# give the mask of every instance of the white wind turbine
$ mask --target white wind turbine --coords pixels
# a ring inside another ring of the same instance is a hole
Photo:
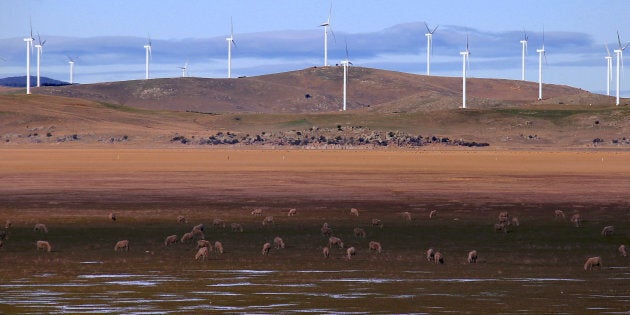
[[[40,81],[40,60],[41,58],[43,45],[47,42],[45,41],[47,40],[41,41],[41,38],[39,34],[37,34],[38,38],[38,44],[35,45],[35,48],[37,48],[37,87],[39,87],[41,86]]]
[[[462,75],[463,85],[462,90],[463,94],[462,103],[462,108],[466,110],[466,83],[467,71],[467,67],[469,67],[469,59],[470,51],[469,53],[468,35],[466,38],[466,50],[460,53],[463,59],[463,71]]]
[[[346,57],[345,59],[341,61],[343,68],[343,105],[342,110],[346,112],[347,106],[347,83],[348,69],[349,65],[353,65],[352,64],[349,60],[348,54],[347,43],[346,44]]]
[[[526,32],[524,30],[524,35],[523,40],[519,41],[522,45],[522,73],[521,80],[524,81],[525,81],[525,63],[527,48],[528,40],[528,36]]]
[[[544,36],[544,30],[543,28],[542,41],[542,48],[536,50],[539,55],[539,70],[538,77],[539,87],[539,91],[538,100],[542,100],[542,65],[543,55],[545,58],[545,63],[546,61],[546,57],[544,43],[545,45]]]
[[[188,61],[186,61],[183,67],[177,67],[182,70],[182,77],[187,77],[188,75],[188,65],[189,67]]]
[[[607,96],[610,96],[610,84],[612,80],[612,57],[608,46],[606,43],[605,47],[607,52],[607,57],[606,55],[605,59],[607,63],[607,72],[606,79],[607,85],[606,83],[607,89]]]
[[[73,60],[77,58],[73,58],[69,56],[67,56],[67,57],[69,61],[68,61],[70,68],[70,78],[69,82],[71,86],[74,82],[73,80],[74,70],[74,66],[75,60]]]
[[[324,66],[328,66],[328,34],[330,30],[330,32],[334,40],[334,34],[331,27],[330,22],[332,10],[332,0],[331,3],[327,20],[323,23],[319,25],[324,28]]]
[[[623,70],[623,50],[625,50],[630,44],[630,42],[623,46],[622,45],[619,33],[617,30],[618,40],[618,49],[615,49],[614,52],[616,55],[616,71],[617,69],[616,78],[616,105],[620,105],[620,60],[621,62],[621,70]]]
[[[427,37],[427,76],[430,76],[430,58],[432,54],[432,38],[433,34],[437,29],[440,25],[436,26],[433,30],[431,30],[426,22],[425,21],[425,26],[428,32],[424,35]]]
[[[149,78],[149,61],[152,56],[152,46],[150,37],[148,37],[148,43],[142,47],[146,48],[145,49],[145,79],[148,80]]]
[[[226,40],[228,44],[228,78],[231,78],[231,59],[232,45],[236,46],[234,39],[233,26],[232,17],[231,19],[231,26],[230,37],[227,37]]]
[[[32,25],[30,35],[28,38],[23,38],[26,43],[26,94],[31,94],[30,87],[31,87],[30,80],[30,56],[33,49],[33,41],[34,39],[32,33]]]

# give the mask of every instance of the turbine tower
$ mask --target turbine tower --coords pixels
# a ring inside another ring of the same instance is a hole
[[[349,60],[348,54],[347,43],[346,44],[346,57],[345,59],[341,61],[343,68],[343,105],[342,110],[346,112],[347,106],[347,83],[348,69],[349,65],[353,65],[352,64]]]
[[[324,27],[324,66],[328,66],[328,35],[329,29],[334,40],[334,34],[330,25],[330,22],[332,10],[332,1],[331,1],[328,18],[327,19],[324,23],[320,24],[321,27]]]
[[[46,41],[45,39],[42,43],[39,33],[38,35],[37,33],[38,39],[38,44],[35,45],[36,49],[37,47],[37,87],[39,87],[41,86],[40,81],[40,61],[42,53],[42,48]]]
[[[33,49],[33,41],[34,39],[32,33],[32,26],[31,28],[31,32],[29,37],[23,39],[26,43],[26,94],[31,94],[30,87],[31,87],[30,80],[30,58],[31,52]]]
[[[440,25],[436,26],[433,30],[431,30],[426,22],[425,21],[425,26],[428,32],[424,35],[427,37],[427,76],[430,76],[430,58],[432,54],[432,36],[439,26]]]
[[[544,29],[543,31],[543,38],[542,45],[541,49],[536,50],[539,55],[539,70],[538,77],[539,87],[539,91],[538,100],[542,100],[542,65],[543,55],[545,58],[545,63],[546,61],[546,57],[544,45]]]
[[[622,46],[620,36],[618,31],[617,30],[618,40],[618,49],[615,49],[614,52],[616,55],[616,71],[617,69],[616,78],[616,105],[620,105],[620,60],[621,62],[621,68],[623,71],[623,50],[625,50],[630,44],[630,42],[628,43],[624,46]]]
[[[73,83],[74,64],[75,62],[73,58],[69,56],[67,56],[69,60],[68,62],[70,66],[70,80],[69,82],[71,86]]]
[[[145,52],[145,79],[148,80],[149,78],[149,61],[152,56],[152,46],[150,37],[148,37],[148,42],[145,46],[144,44]]]
[[[522,73],[521,80],[524,81],[525,81],[525,63],[526,55],[528,40],[528,36],[526,32],[524,30],[524,38],[520,42],[522,45]]]
[[[463,65],[462,79],[463,83],[462,90],[463,94],[462,101],[462,108],[466,110],[466,84],[467,70],[467,66],[469,66],[469,54],[470,56],[468,41],[468,35],[466,38],[466,50],[462,52],[460,52],[461,57],[462,55]]]
[[[231,78],[231,57],[232,45],[236,46],[234,39],[233,32],[233,26],[232,17],[231,20],[231,28],[230,37],[227,37],[226,40],[228,44],[228,78]]]
[[[607,63],[607,71],[606,80],[607,92],[607,96],[610,96],[610,84],[612,80],[612,57],[608,46],[606,43],[605,48],[606,46],[607,55],[605,59]]]

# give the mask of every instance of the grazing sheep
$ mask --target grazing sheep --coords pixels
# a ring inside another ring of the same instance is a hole
[[[44,250],[48,252],[51,252],[51,246],[48,241],[44,241],[40,240],[36,242],[36,246],[37,250]]]
[[[234,232],[243,232],[243,228],[241,224],[237,223],[231,223],[231,230]]]
[[[116,221],[116,217],[115,213],[111,212],[110,212],[108,216],[110,220],[115,221]]]
[[[433,262],[434,260],[434,258],[435,252],[433,248],[429,248],[426,252],[426,257],[429,262]]]
[[[274,246],[276,249],[285,248],[285,244],[282,238],[278,236],[277,235],[274,239]]]
[[[352,259],[351,258],[351,256],[355,256],[356,255],[356,251],[355,247],[351,247],[349,248],[348,248],[346,252],[348,260]]]
[[[195,256],[195,260],[199,260],[200,257],[204,262],[208,257],[208,247],[200,247]]]
[[[358,237],[364,238],[366,237],[366,233],[364,229],[359,227],[355,227],[353,231],[355,236]]]
[[[429,216],[430,220],[431,219],[437,215],[437,210],[433,209],[435,210],[430,211]]]
[[[177,218],[177,222],[180,223],[188,223],[187,219],[184,216],[180,215]]]
[[[201,223],[197,225],[192,228],[192,231],[199,230],[197,231],[201,231],[203,232],[205,228],[204,224]]]
[[[188,232],[184,234],[183,235],[180,240],[181,243],[185,243],[193,239],[194,235],[193,236],[193,232]]]
[[[580,227],[582,222],[581,215],[579,213],[575,213],[570,219],[570,220],[575,226],[576,227]]]
[[[331,249],[333,245],[337,245],[339,249],[344,247],[344,245],[341,239],[337,237],[331,236],[329,239],[329,246]]]
[[[7,219],[5,223],[5,224],[4,228],[7,229],[11,227],[12,225],[12,221],[8,219]]]
[[[435,252],[434,257],[434,263],[437,264],[444,264],[444,260],[443,255],[439,252]]]
[[[498,218],[498,222],[501,223],[509,224],[509,215],[507,211],[502,211],[501,213],[500,211]]]
[[[263,210],[260,208],[256,208],[258,209],[254,209],[251,213],[251,215],[258,216],[262,216],[263,214]]]
[[[584,265],[584,269],[585,271],[589,271],[593,269],[593,267],[599,267],[601,270],[602,266],[603,266],[601,257],[597,256],[595,257],[591,257],[587,259]]]
[[[401,214],[406,221],[412,221],[411,213],[409,212],[402,212]]]
[[[359,210],[355,208],[351,208],[350,211],[351,215],[357,216],[358,218],[359,214]]]
[[[274,217],[272,216],[267,216],[267,218],[266,216],[262,222],[263,227],[264,226],[269,225],[275,225],[274,222]]]
[[[322,235],[325,236],[331,236],[332,234],[332,230],[331,228],[327,226],[323,226],[320,230]]]
[[[325,221],[322,225],[322,228],[330,228],[329,224],[326,222]]]
[[[468,253],[468,257],[467,259],[468,263],[476,263],[478,255],[476,250],[473,250]]]
[[[39,223],[34,225],[34,231],[38,231],[46,233],[48,233],[48,230],[45,224]]]
[[[554,211],[556,221],[558,219],[565,219],[565,214],[561,209],[560,211],[559,209]]]
[[[206,240],[198,240],[197,243],[197,248],[208,247],[211,252],[212,248],[210,241]]]
[[[122,250],[123,248],[125,251],[129,251],[129,241],[127,240],[120,240],[122,241],[118,241],[115,245],[114,250],[117,251],[120,249]]]
[[[383,225],[381,220],[377,219],[372,219],[372,227],[376,227],[383,228]]]
[[[219,241],[215,241],[214,246],[215,251],[220,254],[222,254],[224,253],[224,249],[222,243]]]
[[[226,222],[224,220],[217,218],[213,220],[213,227],[217,228],[219,227],[226,228]]]
[[[614,233],[614,226],[605,226],[602,230],[601,235],[604,236],[612,236]]]
[[[295,216],[297,213],[297,209],[293,208],[291,209],[289,209],[288,214],[288,216]]]
[[[268,242],[264,244],[262,248],[262,255],[267,255],[269,252],[272,246],[271,243]]]
[[[520,222],[518,218],[519,217],[512,217],[511,222],[511,224],[518,227],[519,225],[520,227]]]
[[[329,258],[330,252],[330,251],[329,247],[324,247],[322,251],[323,255],[325,258]]]
[[[627,257],[627,255],[626,246],[623,244],[619,246],[618,250],[621,255],[621,256],[626,257]]]
[[[369,251],[371,252],[373,250],[377,252],[379,255],[382,251],[382,247],[380,243],[375,241],[370,241],[369,244]]]
[[[178,239],[177,235],[170,235],[165,238],[164,245],[167,246],[168,246],[177,242],[178,240]]]
[[[200,225],[195,226],[190,233],[192,233],[193,236],[198,238],[199,239],[205,239],[204,228],[203,224],[198,224]]]

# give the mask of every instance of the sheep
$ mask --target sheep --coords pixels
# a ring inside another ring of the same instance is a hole
[[[222,254],[224,253],[224,249],[222,243],[219,241],[215,241],[214,246],[215,251],[220,254]]]
[[[520,227],[520,222],[518,218],[519,217],[512,217],[511,222],[511,224],[518,227],[519,225]]]
[[[581,215],[579,213],[575,213],[570,219],[570,220],[575,226],[576,227],[580,227],[582,222]]]
[[[589,271],[593,269],[593,267],[599,267],[601,270],[602,266],[603,266],[601,257],[597,256],[595,257],[589,257],[586,261],[584,265],[584,269],[585,271]]]
[[[337,247],[342,249],[344,246],[344,245],[341,239],[337,237],[331,236],[329,239],[329,247],[333,248],[331,247],[334,245],[336,245],[339,246]]]
[[[48,230],[45,224],[39,223],[34,225],[34,231],[38,231],[46,233],[48,233]]]
[[[194,236],[192,232],[188,232],[184,234],[183,235],[180,240],[181,243],[185,243],[189,241],[190,240],[192,240]]]
[[[604,236],[610,236],[614,234],[614,226],[605,226],[602,230],[601,235]]]
[[[264,244],[262,248],[262,255],[268,255],[270,250],[272,246],[271,247],[271,243],[268,242]]]
[[[443,255],[439,252],[435,252],[434,257],[434,263],[437,264],[444,264],[444,260]]]
[[[36,246],[37,250],[44,250],[48,252],[51,252],[51,246],[49,242],[47,241],[38,240],[36,243]]]
[[[179,215],[177,218],[177,222],[180,223],[188,223],[188,221],[183,215]]]
[[[115,213],[111,212],[108,215],[109,219],[113,221],[116,221],[116,217]]]
[[[256,216],[262,216],[263,214],[263,210],[260,208],[258,208],[251,211],[251,215]]]
[[[627,257],[627,255],[626,246],[623,244],[619,246],[618,250],[621,255],[621,256],[626,257]]]
[[[355,237],[359,237],[364,238],[366,237],[366,233],[364,229],[359,227],[357,227],[353,230]]]
[[[352,259],[351,258],[351,256],[355,256],[356,255],[356,251],[355,247],[349,247],[346,252],[348,260]]]
[[[231,230],[234,232],[243,232],[243,228],[241,224],[237,223],[231,223]]]
[[[379,255],[382,251],[382,247],[380,243],[375,241],[370,241],[369,244],[369,251],[371,252],[373,250],[377,252]]]
[[[200,257],[204,262],[208,257],[208,247],[200,247],[195,256],[195,260],[199,260]]]
[[[168,246],[177,242],[178,240],[178,239],[177,235],[170,235],[165,238],[164,245],[167,246]]]
[[[431,219],[437,215],[437,210],[433,209],[435,210],[430,211],[429,215],[429,219]]]
[[[494,227],[495,232],[499,232],[501,231],[505,233],[507,233],[508,232],[507,227],[508,226],[504,223],[496,223],[495,222]]]
[[[12,225],[12,221],[8,219],[5,222],[5,224],[4,228],[7,229],[11,227]]]
[[[406,221],[412,221],[411,213],[409,212],[402,212],[401,214]]]
[[[210,241],[206,240],[198,240],[197,243],[197,248],[208,247],[210,251],[212,251],[212,247]]]
[[[205,239],[204,228],[203,224],[200,224],[194,227],[193,228],[191,232],[193,237],[197,237],[199,239]]]
[[[426,257],[429,262],[433,262],[434,260],[434,258],[435,252],[433,248],[429,248],[426,252]]]
[[[114,250],[117,251],[120,249],[122,250],[123,248],[125,251],[129,251],[129,241],[127,240],[120,240],[122,241],[118,241],[115,245]]]
[[[358,217],[359,215],[359,210],[355,208],[351,208],[350,210],[350,214],[355,216]]]
[[[276,249],[285,248],[285,244],[282,238],[278,236],[277,235],[274,239],[274,246]]]
[[[322,228],[330,228],[329,224],[326,222],[325,221],[322,225]]]
[[[501,223],[509,224],[509,215],[507,211],[502,211],[501,213],[500,211],[498,218],[498,222]]]
[[[263,227],[264,226],[269,225],[273,225],[271,224],[275,225],[273,216],[267,216],[267,218],[266,216],[262,222]]]
[[[565,219],[565,213],[561,210],[558,209],[554,211],[556,221],[558,219]]]
[[[213,227],[217,228],[218,227],[226,228],[226,222],[222,219],[217,218],[213,220]]]
[[[203,232],[205,228],[204,224],[201,223],[197,225],[192,228],[192,231],[199,230],[197,231],[201,231]]]
[[[329,258],[330,252],[330,251],[329,247],[324,247],[322,251],[323,255],[325,258]]]
[[[478,255],[476,250],[469,251],[467,259],[468,263],[476,263],[477,261]]]
[[[295,216],[297,213],[297,209],[293,208],[291,209],[289,209],[288,214],[289,218],[291,216]]]
[[[377,219],[372,219],[372,227],[376,227],[383,228],[383,225],[381,220]]]

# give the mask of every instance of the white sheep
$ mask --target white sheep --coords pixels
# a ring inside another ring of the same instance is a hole
[[[377,252],[379,255],[382,251],[382,247],[380,243],[376,241],[370,241],[369,244],[369,250],[370,252],[373,250]]]
[[[621,256],[626,257],[627,257],[628,253],[627,255],[626,246],[623,244],[619,246],[618,250],[621,255]]]
[[[36,245],[37,250],[44,250],[48,252],[51,252],[51,246],[48,241],[37,240]]]
[[[565,215],[564,211],[558,209],[554,211],[555,219],[565,219]]]
[[[214,246],[216,252],[220,254],[223,254],[224,252],[224,248],[221,242],[219,241],[215,241]]]
[[[262,222],[263,227],[264,226],[269,225],[274,225],[274,217],[272,216],[267,216],[267,218],[266,216]]]
[[[192,233],[192,236],[197,238],[200,239],[205,239],[205,235],[203,231],[203,224],[201,228],[199,228],[199,226],[200,225],[193,227],[192,231],[189,233]]]
[[[208,247],[200,247],[195,256],[195,260],[199,260],[200,257],[204,262],[208,257]]]
[[[383,224],[381,220],[379,219],[372,219],[372,226],[375,227],[383,228]]]
[[[331,236],[329,239],[329,246],[331,249],[333,245],[337,245],[339,248],[343,248],[344,246],[344,245],[341,239],[337,237]]]
[[[570,220],[575,226],[576,227],[580,227],[581,225],[582,219],[580,214],[579,213],[575,213],[570,219]]]
[[[210,241],[203,239],[205,240],[198,240],[197,243],[197,248],[206,247],[208,247],[210,251],[212,251],[212,247]]]
[[[518,218],[519,217],[512,217],[511,222],[511,224],[518,227],[519,225],[520,227],[520,222]]]
[[[499,213],[498,220],[499,223],[509,224],[509,215],[507,211],[503,211]]]
[[[444,259],[443,255],[439,252],[435,252],[434,256],[434,260],[435,264],[444,264]]]
[[[263,210],[260,208],[258,208],[251,211],[251,215],[258,216],[262,216],[263,214]]]
[[[182,215],[179,215],[177,218],[177,222],[180,223],[186,223],[188,222],[186,218]]]
[[[165,238],[164,245],[167,246],[168,246],[177,242],[178,240],[178,236],[176,235],[170,235]]]
[[[329,258],[330,252],[330,251],[329,247],[324,247],[322,251],[323,255],[325,258]]]
[[[412,221],[411,213],[409,212],[402,212],[401,214],[406,221]]]
[[[223,219],[215,218],[213,221],[213,227],[217,228],[219,227],[224,228],[226,227],[226,223]]]
[[[353,255],[354,256],[356,255],[356,251],[355,247],[349,247],[346,252],[346,254],[349,261]]]
[[[614,234],[614,226],[605,226],[602,230],[601,235],[604,236],[610,236]]]
[[[434,260],[434,258],[435,252],[433,248],[429,248],[426,252],[426,257],[429,262],[433,262]]]
[[[476,250],[469,251],[467,259],[468,263],[476,263],[478,255]]]
[[[267,255],[269,252],[272,246],[271,243],[268,242],[264,244],[262,248],[262,255]]]
[[[353,231],[355,236],[358,237],[364,238],[366,237],[366,233],[364,229],[359,227],[355,227]]]
[[[40,223],[36,223],[34,227],[34,231],[38,231],[46,233],[48,233],[48,230],[45,224]]]
[[[186,232],[188,233],[183,234],[180,240],[181,243],[185,243],[193,239],[194,237],[193,233],[191,232]]]
[[[5,223],[5,224],[4,228],[7,229],[11,227],[12,225],[12,221],[9,219],[7,219]]]
[[[243,232],[243,228],[241,224],[237,223],[231,223],[230,226],[231,226],[231,230],[234,232]]]
[[[109,219],[113,221],[116,221],[116,214],[112,212],[111,211],[108,215]]]
[[[320,230],[322,235],[325,236],[331,236],[332,234],[332,230],[331,228],[327,226],[323,226]]]
[[[359,214],[359,210],[355,208],[351,208],[350,211],[351,215],[357,216],[358,218]]]
[[[591,257],[587,259],[584,265],[584,269],[585,271],[589,271],[593,269],[593,267],[599,267],[601,270],[602,266],[603,266],[601,257],[597,256],[598,257]]]
[[[288,216],[295,216],[297,213],[297,209],[293,208],[291,209],[289,209],[288,214]]]
[[[274,239],[274,246],[276,249],[285,248],[285,244],[282,238],[278,236],[277,235]]]
[[[129,251],[129,241],[127,240],[120,240],[122,241],[118,241],[115,245],[114,250],[117,251],[120,249],[122,250],[123,248],[125,251]]]
[[[429,215],[429,219],[431,219],[437,215],[438,211],[434,209],[435,210],[430,211]]]

